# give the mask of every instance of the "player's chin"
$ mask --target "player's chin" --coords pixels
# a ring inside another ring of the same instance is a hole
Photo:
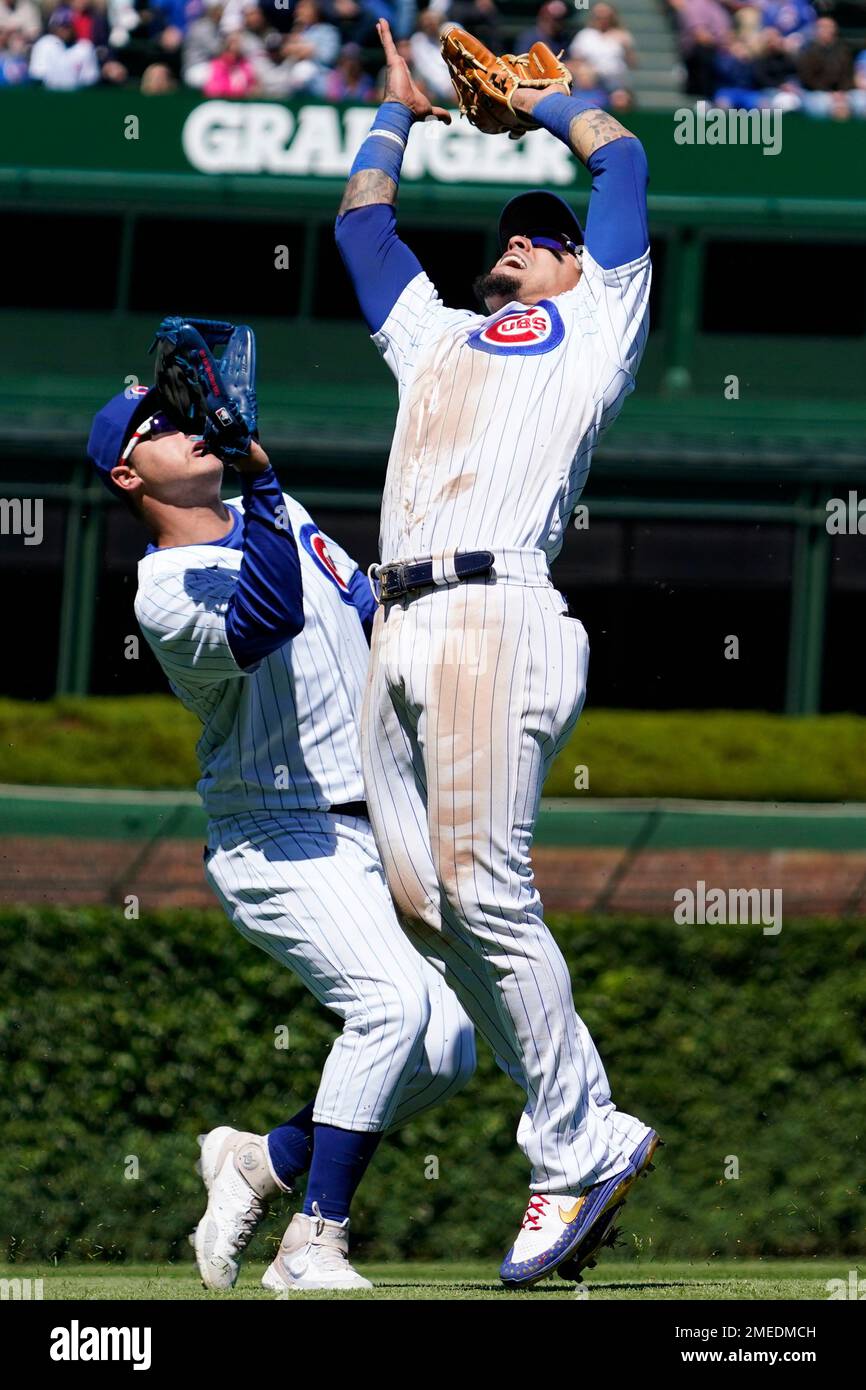
[[[196,444],[189,455],[189,464],[191,469],[196,475],[200,476],[223,471],[223,460],[203,443]]]
[[[499,307],[520,297],[521,275],[512,269],[507,271],[494,267],[493,269],[478,276],[473,283],[473,290],[482,308],[487,312],[495,312]]]

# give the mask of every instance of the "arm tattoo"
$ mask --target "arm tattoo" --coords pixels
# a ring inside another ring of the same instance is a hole
[[[613,117],[601,109],[593,108],[582,113],[573,119],[570,126],[569,137],[573,149],[579,159],[585,163],[592,153],[607,144],[622,137],[631,137],[632,133]]]
[[[354,174],[349,178],[339,210],[339,216],[353,209],[376,204],[392,205],[396,202],[397,186],[394,180],[380,170],[374,169],[366,169]]]

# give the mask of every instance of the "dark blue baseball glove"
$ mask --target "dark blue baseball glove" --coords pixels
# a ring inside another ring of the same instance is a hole
[[[251,439],[257,437],[257,408],[255,390],[256,353],[254,333],[250,327],[223,322],[170,316],[162,320],[148,351],[156,353],[155,384],[161,395],[166,415],[176,427],[187,433],[201,434],[214,453],[228,461],[248,453]],[[214,350],[224,348],[218,359]]]

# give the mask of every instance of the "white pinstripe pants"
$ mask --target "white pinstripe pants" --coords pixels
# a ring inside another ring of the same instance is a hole
[[[614,1108],[605,1071],[585,1024],[575,1013],[567,964],[545,923],[528,856],[547,769],[577,720],[585,695],[588,643],[583,625],[567,616],[565,602],[548,582],[535,586],[499,580],[450,585],[383,606],[376,615],[362,746],[369,810],[392,895],[412,939],[440,967],[503,1069],[526,1090],[527,1105],[516,1136],[531,1165],[533,1191],[566,1193],[618,1173],[647,1126]]]
[[[235,927],[249,940],[298,974],[316,998],[345,1021],[326,1061],[315,1101],[314,1120],[352,1130],[375,1131],[395,1128],[460,1090],[476,1066],[473,1027],[442,977],[414,948],[397,920],[370,826],[364,819],[311,812],[284,813],[252,812],[211,821],[205,872]]]

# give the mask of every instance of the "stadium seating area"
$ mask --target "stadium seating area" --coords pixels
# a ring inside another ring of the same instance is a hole
[[[537,11],[525,0],[433,0],[423,9],[413,0],[67,0],[58,5],[38,0],[0,0],[0,87],[39,83],[50,90],[73,90],[87,86],[132,84],[153,95],[188,87],[212,97],[284,98],[299,95],[356,102],[375,101],[381,95],[382,67],[374,29],[377,16],[387,16],[416,77],[436,102],[453,104],[453,94],[437,43],[441,24],[453,20],[472,30],[496,51],[525,51],[537,38],[566,53],[577,91],[590,103],[616,110],[675,105],[683,95],[737,108],[770,106],[838,119],[866,115],[866,2],[857,0],[623,0],[619,7],[584,0],[546,0]]]

